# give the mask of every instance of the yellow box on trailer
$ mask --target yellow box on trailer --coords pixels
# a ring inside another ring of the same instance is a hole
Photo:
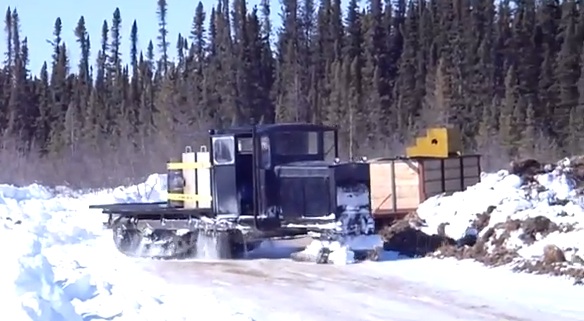
[[[418,205],[430,197],[443,193],[451,193],[464,190],[480,181],[481,168],[480,163],[480,155],[461,155],[462,143],[460,132],[453,128],[431,128],[425,131],[425,136],[417,137],[414,144],[406,149],[406,156],[395,158],[381,158],[370,161],[371,191],[372,209],[375,217],[379,218],[395,216],[400,217],[417,209]]]

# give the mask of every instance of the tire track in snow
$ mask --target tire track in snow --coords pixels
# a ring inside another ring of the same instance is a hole
[[[396,278],[366,277],[358,277],[349,270],[353,267],[318,266],[295,262],[258,260],[250,261],[217,263],[197,262],[156,262],[146,269],[174,283],[213,288],[221,294],[216,295],[236,301],[243,299],[242,305],[254,304],[258,305],[258,314],[284,311],[293,315],[298,315],[298,320],[325,320],[334,316],[336,320],[387,320],[388,316],[393,320],[418,320],[428,313],[441,315],[440,320],[447,320],[463,318],[475,320],[529,320],[511,316],[486,305],[479,309],[470,302],[457,303],[443,294],[430,288],[407,282]],[[399,305],[402,312],[398,317],[394,312]],[[277,308],[269,307],[276,304]],[[266,316],[266,320],[273,319]]]
[[[534,312],[520,309],[509,309],[488,300],[479,300],[433,287],[429,284],[414,282],[397,277],[380,275],[371,270],[368,276],[363,265],[358,264],[346,266],[320,265],[309,263],[293,262],[285,258],[285,248],[280,248],[278,254],[266,253],[269,259],[254,259],[235,261],[161,261],[142,260],[141,264],[145,270],[163,278],[172,283],[212,289],[216,296],[225,300],[232,307],[254,317],[256,321],[280,319],[291,320],[340,320],[359,320],[368,321],[389,319],[398,321],[426,319],[430,314],[434,320],[507,320],[511,321],[560,320],[572,320],[544,313],[530,314]],[[383,264],[391,270],[391,262],[370,263]],[[293,247],[288,247],[288,253],[298,249]]]

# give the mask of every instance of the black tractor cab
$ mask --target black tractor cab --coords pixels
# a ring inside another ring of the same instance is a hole
[[[336,128],[321,125],[300,123],[280,123],[210,131],[210,150],[212,161],[212,183],[213,207],[217,216],[252,216],[266,223],[271,222],[280,225],[283,220],[290,222],[327,217],[338,211],[338,189],[341,185],[354,186],[359,183],[369,187],[369,167],[363,163],[341,163],[338,159],[338,134]],[[367,192],[367,203],[370,198]]]
[[[218,215],[234,214],[241,215],[252,215],[256,212],[263,212],[267,209],[261,200],[276,191],[277,187],[274,181],[274,175],[278,168],[285,164],[325,162],[325,135],[330,140],[332,145],[326,152],[334,152],[334,158],[338,156],[336,128],[320,125],[295,123],[293,124],[273,124],[231,128],[223,130],[210,130],[211,144],[210,151],[212,156],[214,208]],[[259,203],[254,209],[254,196],[259,196]]]

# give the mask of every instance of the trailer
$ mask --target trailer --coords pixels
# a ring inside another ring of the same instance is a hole
[[[405,155],[396,157],[384,157],[369,160],[371,178],[370,182],[371,192],[372,212],[376,222],[376,227],[380,228],[402,218],[409,213],[414,212],[421,203],[431,197],[442,194],[450,194],[464,190],[480,181],[481,171],[481,156],[477,154],[463,154],[460,132],[454,128],[438,127],[427,129],[423,135],[416,137],[414,143],[406,149]]]

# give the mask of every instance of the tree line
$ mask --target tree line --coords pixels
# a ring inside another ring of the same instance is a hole
[[[18,8],[7,8],[4,20],[7,50],[0,71],[0,146],[7,179],[31,179],[43,171],[44,179],[107,185],[121,177],[141,176],[153,170],[162,171],[167,158],[179,152],[185,142],[201,142],[201,138],[188,133],[255,122],[312,122],[339,126],[344,155],[396,156],[426,126],[447,125],[461,129],[465,152],[484,152],[486,166],[499,166],[510,159],[520,157],[558,157],[582,152],[584,131],[584,6],[576,1],[532,0],[511,1],[477,0],[349,0],[344,9],[340,0],[280,0],[281,28],[274,28],[269,16],[273,9],[267,0],[252,8],[243,0],[220,0],[208,9],[200,1],[194,9],[191,30],[182,30],[177,39],[169,39],[167,1],[157,0],[159,35],[139,49],[139,21],[124,22],[117,7],[110,18],[104,20],[100,35],[88,35],[85,17],[81,16],[75,28],[76,43],[64,43],[62,20],[57,17],[53,26],[52,55],[37,72],[28,69],[29,52],[26,35],[21,34]],[[121,34],[122,23],[132,23],[130,35]],[[129,61],[121,61],[121,51],[129,44]],[[70,61],[68,54],[73,50],[80,52],[80,61]],[[94,47],[99,48],[96,58],[89,55]],[[173,62],[169,57],[173,50],[177,56]],[[36,164],[37,170],[30,170],[30,164]]]

